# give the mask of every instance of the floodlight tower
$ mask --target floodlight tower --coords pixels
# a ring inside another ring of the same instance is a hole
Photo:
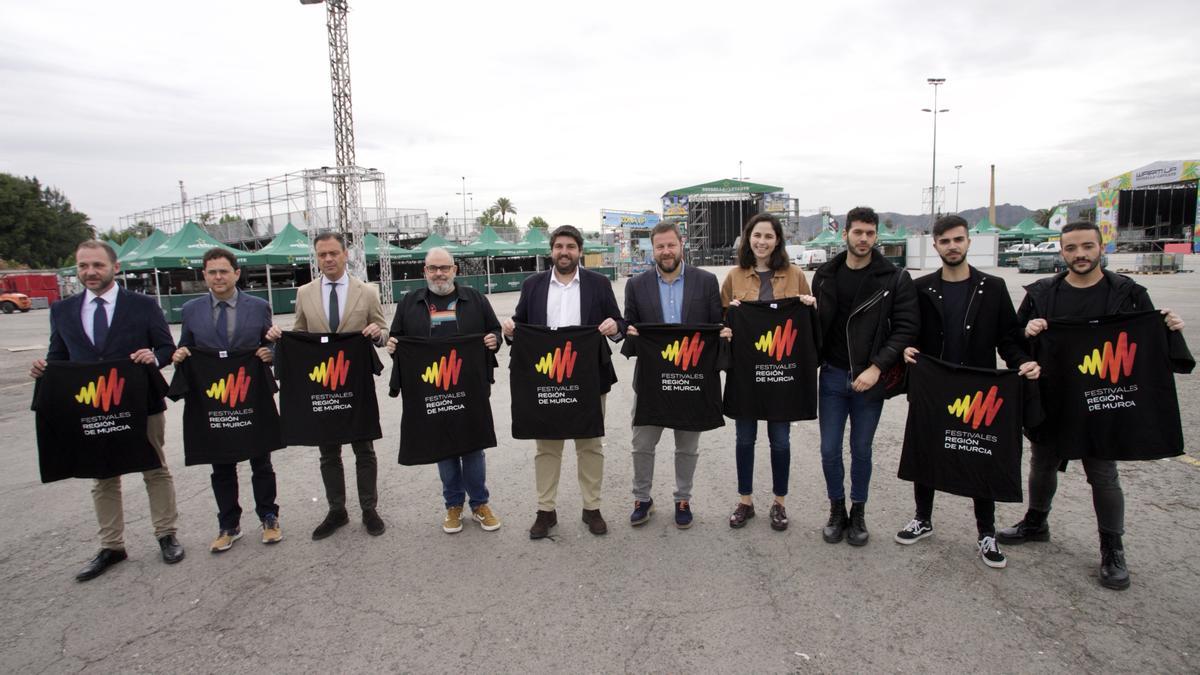
[[[364,244],[365,230],[360,207],[361,170],[356,164],[352,109],[347,20],[348,0],[300,0],[301,5],[325,4],[327,9],[327,23],[331,86],[334,118],[335,166],[324,172],[336,187],[338,228],[348,239],[350,272],[364,281],[367,277]],[[386,246],[381,245],[381,254]]]

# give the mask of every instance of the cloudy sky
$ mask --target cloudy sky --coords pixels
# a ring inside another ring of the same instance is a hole
[[[537,214],[552,222],[598,227],[599,209],[657,209],[663,191],[742,173],[751,180],[784,186],[806,210],[829,205],[837,213],[863,202],[882,210],[918,213],[931,173],[931,93],[926,77],[946,77],[939,98],[938,183],[945,186],[962,164],[961,208],[986,205],[988,164],[997,165],[997,200],[1036,208],[1087,195],[1088,185],[1155,160],[1200,158],[1200,59],[1194,26],[1200,25],[1200,1],[1160,0],[1143,12],[1131,1],[876,2],[441,2],[351,0],[350,39],[358,161],[386,172],[389,204],[461,216],[461,175],[478,208],[504,195],[518,207],[520,223]],[[56,185],[102,229],[116,224],[119,216],[175,201],[180,178],[195,195],[334,161],[324,9],[288,0],[139,1],[5,0],[0,39],[0,170]]]

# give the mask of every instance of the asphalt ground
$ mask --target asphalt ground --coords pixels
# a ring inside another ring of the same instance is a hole
[[[162,564],[149,521],[146,495],[136,475],[124,478],[128,560],[87,584],[72,577],[98,547],[89,481],[70,480],[44,485],[39,481],[28,364],[45,352],[48,312],[0,316],[0,439],[0,670],[7,672],[133,672],[583,671],[1044,672],[1087,671],[1196,672],[1200,667],[1198,560],[1200,389],[1194,376],[1176,378],[1190,456],[1122,465],[1127,527],[1125,543],[1134,586],[1121,593],[1097,585],[1098,543],[1089,487],[1077,462],[1060,480],[1049,543],[1005,547],[1009,568],[990,570],[977,558],[971,500],[940,494],[935,505],[935,535],[905,548],[891,539],[914,513],[911,485],[896,478],[907,403],[900,398],[887,402],[875,440],[874,471],[866,519],[873,538],[864,548],[824,544],[819,532],[829,512],[819,462],[817,422],[793,424],[788,531],[769,528],[770,468],[761,427],[754,481],[759,516],[738,531],[725,524],[737,498],[732,423],[703,435],[694,493],[695,527],[677,531],[672,521],[673,458],[667,434],[659,449],[654,496],[659,507],[648,525],[631,529],[630,385],[633,363],[615,358],[620,381],[609,396],[603,509],[611,532],[594,538],[581,521],[573,452],[565,453],[556,538],[531,542],[526,534],[536,512],[532,442],[509,437],[507,374],[501,368],[493,402],[500,446],[487,452],[491,504],[505,525],[491,534],[468,522],[460,534],[443,534],[441,490],[435,467],[398,466],[399,400],[386,398],[386,376],[377,379],[385,438],[377,442],[381,513],[389,529],[378,539],[365,533],[351,504],[352,525],[317,543],[309,535],[326,511],[315,448],[286,448],[275,453],[284,541],[270,548],[259,543],[246,464],[240,472],[245,538],[220,556],[207,551],[218,528],[207,468],[183,466],[180,404],[167,411],[167,455],[176,486],[186,560],[173,566]],[[1159,306],[1170,306],[1185,316],[1190,344],[1200,345],[1200,275],[1138,276]],[[1035,277],[1003,269],[1016,302]],[[1020,519],[1024,505],[1000,504],[998,526]],[[511,315],[517,294],[492,296],[498,316]],[[352,453],[346,448],[347,478],[353,482]]]

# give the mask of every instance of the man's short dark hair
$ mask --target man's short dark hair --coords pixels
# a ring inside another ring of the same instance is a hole
[[[941,236],[950,230],[958,227],[962,227],[968,229],[968,238],[970,233],[970,229],[966,220],[957,215],[945,215],[936,220],[932,230],[932,233],[935,239]]]
[[[661,221],[651,230],[650,238],[653,243],[654,236],[669,232],[674,233],[682,242],[682,235],[678,226],[675,222],[671,222]]]
[[[314,238],[314,246],[321,241],[336,240],[340,245],[343,250],[346,250],[346,243],[344,235],[342,233],[334,231],[323,231]]]
[[[877,214],[871,207],[860,206],[852,209],[847,213],[844,228],[847,232],[850,229],[851,223],[855,221],[874,225],[878,230],[879,218]]]
[[[781,222],[775,215],[763,212],[755,215],[748,220],[742,231],[741,237],[737,251],[737,260],[740,267],[753,270],[756,266],[756,259],[750,245],[750,234],[756,225],[763,222],[770,223],[777,239],[777,244],[768,261],[768,267],[773,271],[778,271],[787,268],[790,263],[786,250],[784,235]]]
[[[104,251],[112,264],[117,264],[117,254],[111,245],[104,241],[89,239],[81,242],[77,245],[76,252],[80,249],[99,249]]]
[[[561,225],[554,229],[550,235],[549,240],[550,247],[553,248],[556,239],[564,236],[569,237],[575,241],[581,251],[583,247],[583,237],[580,231],[575,227],[571,225]]]
[[[232,252],[226,249],[218,247],[213,247],[205,252],[202,258],[202,269],[206,268],[209,261],[223,258],[229,262],[233,270],[237,271],[239,267],[236,255]]]
[[[1098,226],[1094,223],[1086,221],[1073,221],[1063,226],[1061,233],[1064,234],[1076,231],[1094,231],[1097,235],[1097,237],[1101,244],[1103,243],[1103,236]]]

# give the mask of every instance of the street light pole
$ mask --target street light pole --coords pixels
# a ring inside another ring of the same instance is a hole
[[[462,192],[456,194],[462,196],[463,204],[463,229],[465,234],[468,226],[467,213],[467,198],[473,194],[466,191],[465,175],[462,179],[463,187]]]
[[[934,103],[932,108],[921,110],[933,113],[933,139],[931,189],[931,228],[936,218],[937,209],[936,198],[936,160],[937,154],[936,150],[937,130],[937,114],[940,112],[948,112],[950,109],[939,109],[937,106],[937,99],[938,87],[946,82],[945,78],[927,78],[927,83],[934,87]]]
[[[955,165],[956,173],[956,180],[953,182],[956,186],[955,215],[959,213],[959,194],[960,188],[959,186],[964,182],[960,180],[960,172],[963,165]]]

